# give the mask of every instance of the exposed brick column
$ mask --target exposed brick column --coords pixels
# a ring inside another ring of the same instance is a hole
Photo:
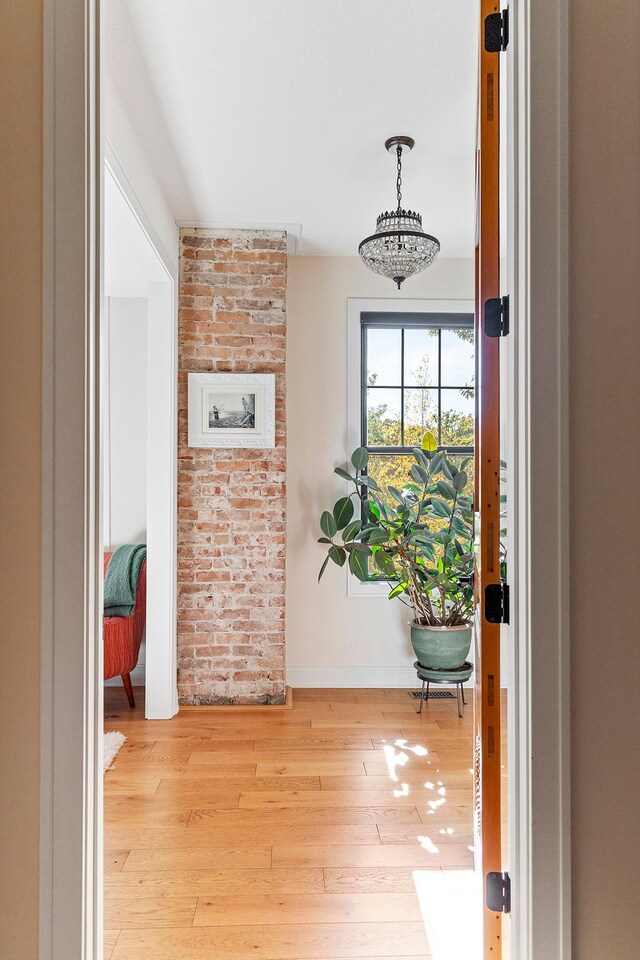
[[[264,231],[239,231],[222,235],[217,231],[184,228],[181,232],[179,336],[178,528],[178,689],[182,704],[245,703],[282,703],[285,695],[285,489],[286,449],[285,396],[286,298],[286,236]],[[187,374],[191,371],[276,373],[276,449],[196,449],[187,447]]]

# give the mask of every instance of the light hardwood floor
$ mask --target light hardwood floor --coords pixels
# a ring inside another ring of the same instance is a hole
[[[105,960],[352,960],[362,958],[422,960],[430,955],[414,881],[414,871],[472,868],[472,706],[468,703],[464,720],[457,717],[455,700],[430,700],[419,717],[416,703],[402,690],[296,690],[291,711],[184,711],[171,721],[144,721],[143,690],[136,689],[138,707],[130,711],[122,690],[105,690],[105,727],[123,732],[128,739],[105,778]]]

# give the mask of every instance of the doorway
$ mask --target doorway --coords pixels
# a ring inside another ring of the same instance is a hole
[[[173,264],[165,261],[143,225],[136,196],[113,158],[105,167],[104,300],[101,359],[102,367],[101,415],[102,423],[102,525],[104,549],[110,556],[117,547],[139,544],[146,545],[146,613],[139,618],[143,637],[130,638],[137,651],[127,651],[127,676],[127,696],[133,698],[131,687],[143,689],[146,717],[157,719],[172,717],[177,710],[175,609],[176,599],[175,503],[176,399],[175,369],[177,332]],[[107,649],[105,663],[109,662],[109,686],[121,686],[121,666],[114,652]],[[105,634],[105,643],[111,643],[110,634]]]
[[[90,870],[89,873],[86,875],[90,876],[93,875]],[[546,603],[548,604],[548,596],[544,599],[546,599]],[[60,385],[60,389],[62,389],[62,385]],[[548,280],[548,277],[547,278]],[[88,681],[88,678],[87,679]],[[83,901],[84,903],[84,900]]]

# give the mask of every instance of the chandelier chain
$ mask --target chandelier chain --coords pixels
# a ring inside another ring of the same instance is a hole
[[[401,189],[402,185],[402,164],[401,159],[402,153],[402,149],[401,145],[397,145],[397,207],[398,213],[401,209],[402,195]]]

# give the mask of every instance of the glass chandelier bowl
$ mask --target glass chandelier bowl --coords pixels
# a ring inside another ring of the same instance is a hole
[[[440,250],[439,240],[423,231],[421,214],[402,208],[402,149],[411,150],[415,142],[410,137],[392,137],[384,143],[388,151],[395,151],[397,158],[397,178],[396,182],[397,206],[396,211],[381,213],[377,219],[375,233],[365,238],[359,245],[358,252],[365,265],[373,272],[393,280],[399,289],[406,278],[422,271],[434,261]]]

